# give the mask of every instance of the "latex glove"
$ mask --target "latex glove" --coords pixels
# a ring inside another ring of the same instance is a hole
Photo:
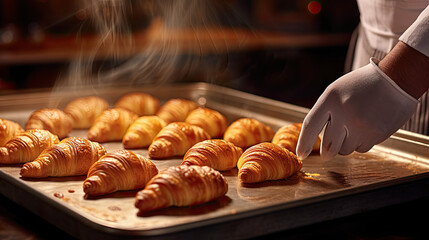
[[[338,153],[345,155],[350,154],[355,150],[359,152],[368,152],[374,145],[383,141],[398,130],[415,112],[418,101],[406,93],[392,80],[377,67],[378,59],[371,58],[370,64],[344,75],[328,86],[324,92],[319,98],[304,120],[297,146],[297,157],[304,160],[310,153],[318,135],[326,125],[322,140],[320,152],[323,160],[328,160],[332,158]]]

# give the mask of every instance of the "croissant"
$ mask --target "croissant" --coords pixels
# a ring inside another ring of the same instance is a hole
[[[8,164],[21,163],[32,161],[37,158],[42,151],[47,148],[59,142],[59,140],[57,136],[46,130],[40,129],[34,129],[22,132],[11,139],[4,147],[0,147],[0,163],[4,164]]]
[[[134,93],[129,93],[123,96],[115,103],[114,107],[117,108],[123,108],[125,109],[133,112],[140,116],[145,115],[153,115],[156,113],[159,108],[160,104],[159,100],[151,95],[145,93],[139,92],[132,92]]]
[[[135,207],[139,209],[142,212],[165,208],[171,206],[187,206],[205,203],[216,199],[226,194],[228,190],[228,184],[225,178],[217,171],[207,166],[190,166],[182,165],[170,167],[161,172],[149,181],[145,188],[137,193],[135,203]]]
[[[122,141],[124,148],[131,149],[142,148],[147,147],[151,144],[153,140],[160,131],[166,124],[162,119],[157,116],[143,116],[134,121],[128,129],[123,138]]]
[[[296,154],[296,148],[300,132],[302,127],[302,123],[293,123],[295,124],[286,125],[280,128],[275,134],[271,142],[287,149],[295,154]],[[319,137],[313,147],[313,151],[315,151],[319,150],[321,141],[320,137]]]
[[[275,144],[266,142],[251,147],[246,150],[239,159],[237,165],[239,171],[238,176],[241,182],[246,183],[253,183],[262,182],[268,180],[284,179],[292,175],[300,170],[302,166],[302,162],[290,151]]]
[[[47,130],[56,135],[61,139],[67,136],[72,130],[72,121],[70,117],[62,111],[58,109],[51,109],[46,108],[40,109],[32,113],[26,124],[25,128],[26,130],[33,129],[43,129]]]
[[[187,151],[182,161],[182,165],[189,165],[210,166],[216,170],[223,171],[229,170],[237,166],[237,162],[243,151],[241,148],[237,147],[233,144],[224,140],[218,139],[214,139],[210,140],[206,140],[202,142],[196,144]]]
[[[167,124],[173,122],[183,122],[191,111],[197,108],[199,106],[194,102],[189,100],[181,99],[170,99],[163,105],[161,107],[156,114],[158,116],[164,120]]]
[[[270,127],[255,119],[247,118],[241,118],[232,123],[226,130],[224,134],[224,140],[231,142],[235,145],[242,148],[246,148],[253,145],[263,142],[270,141],[274,134],[273,130]]]
[[[102,195],[122,190],[130,190],[142,188],[159,172],[155,165],[149,160],[141,155],[132,152],[127,150],[118,150],[118,151],[104,155],[90,167],[87,177],[83,184],[83,189],[86,194],[91,195]]]
[[[102,98],[95,96],[90,96],[86,97],[83,97],[75,99],[66,105],[64,112],[69,115],[72,120],[72,125],[74,129],[86,129],[91,127],[95,120],[103,111],[108,109],[109,105],[107,101]]]
[[[22,166],[20,173],[21,177],[36,178],[42,178],[50,176],[66,176],[85,175],[90,167],[94,163],[102,156],[106,153],[106,149],[98,143],[90,141],[84,138],[74,137],[70,137],[63,140],[59,143],[45,149],[34,161],[26,163]]]
[[[24,131],[23,130],[19,124],[15,122],[8,120],[4,119],[0,119],[0,147],[5,146],[6,143],[15,136],[20,133]]]
[[[197,108],[189,113],[185,121],[189,123],[200,127],[207,131],[212,138],[218,138],[223,136],[223,134],[227,127],[227,121],[224,115],[217,111],[207,108]]]
[[[151,144],[148,149],[149,156],[154,159],[160,159],[175,156],[181,156],[185,154],[187,150],[197,143],[211,138],[208,133],[200,127],[183,122],[174,122],[169,124],[160,131]]]
[[[89,140],[98,142],[102,143],[112,141],[121,141],[129,126],[138,118],[137,114],[127,110],[119,108],[115,108],[106,110],[101,114],[97,118],[94,123],[89,130],[87,135]]]

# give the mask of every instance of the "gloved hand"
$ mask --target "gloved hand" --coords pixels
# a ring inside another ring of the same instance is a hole
[[[332,158],[338,153],[344,155],[350,154],[355,150],[359,152],[368,152],[374,145],[383,141],[398,130],[415,112],[418,101],[404,91],[377,66],[378,60],[371,57],[370,64],[347,74],[341,77],[329,85],[305,118],[297,145],[297,157],[304,160],[310,153],[318,135],[326,124],[320,151],[323,160],[328,160]]]

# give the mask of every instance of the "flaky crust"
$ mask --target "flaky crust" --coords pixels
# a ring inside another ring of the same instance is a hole
[[[210,166],[216,170],[223,171],[229,170],[237,166],[237,162],[243,151],[241,148],[237,147],[233,144],[224,140],[218,139],[214,139],[210,140],[206,140],[202,142],[196,144],[187,151],[182,161],[182,165],[189,165]]]
[[[159,159],[166,158],[174,156],[183,156],[190,147],[197,143],[211,138],[208,133],[200,127],[183,122],[174,122],[169,124],[160,131],[151,144],[148,149],[149,156],[154,159]]]
[[[262,182],[268,180],[272,180],[283,179],[293,175],[301,169],[303,163],[292,152],[273,143],[261,143],[247,149],[238,160],[237,166],[239,170],[238,176],[241,182],[246,183],[253,183]]]
[[[135,205],[141,212],[154,210],[164,208],[171,206],[187,206],[200,204],[208,202],[218,198],[226,194],[228,190],[228,184],[225,178],[218,171],[206,166],[188,166],[183,165],[170,167],[162,171],[148,182],[145,188],[137,193],[136,198]]]
[[[92,126],[88,132],[88,140],[94,141],[102,143],[112,141],[121,141],[124,135],[131,124],[138,118],[137,114],[127,110],[119,108],[115,108],[106,110],[101,114],[97,118]]]
[[[72,122],[71,118],[60,109],[55,109],[45,108],[43,109],[39,109],[32,113],[26,124],[25,128],[26,130],[35,129],[42,129],[47,130],[56,135],[61,139],[67,136],[72,130]]]
[[[147,115],[154,115],[158,110],[160,106],[160,101],[156,98],[149,94],[141,92],[134,92],[123,95],[120,99],[118,99],[114,106],[116,108],[122,108],[133,112],[140,116]]]
[[[242,148],[246,148],[251,146],[262,142],[271,141],[274,134],[273,130],[267,125],[255,119],[249,118],[241,118],[232,123],[226,130],[224,134],[224,140],[231,142],[235,145]]]
[[[47,148],[59,142],[58,137],[47,130],[39,129],[33,129],[22,132],[11,139],[4,147],[0,147],[0,163],[5,164],[23,163],[27,162],[32,161],[37,158],[42,151]]]
[[[130,149],[143,148],[148,147],[156,136],[166,124],[162,119],[157,116],[144,116],[135,120],[128,129],[123,137],[122,141],[124,148]]]
[[[13,121],[8,120],[4,119],[0,119],[0,147],[5,146],[8,141],[10,140],[15,136],[24,131],[19,124]]]
[[[295,124],[286,125],[277,130],[273,138],[272,143],[276,144],[282,147],[287,149],[295,154],[296,154],[296,148],[300,132],[302,127],[302,123],[293,123]],[[318,151],[320,147],[321,140],[320,135],[313,147],[313,151]]]
[[[222,137],[227,127],[227,121],[224,115],[217,111],[207,108],[197,108],[189,113],[185,121],[186,122],[200,127],[207,131],[212,138],[218,138]]]
[[[107,101],[100,97],[94,96],[85,97],[77,98],[72,101],[68,103],[64,110],[65,113],[69,115],[72,120],[72,125],[74,129],[86,129],[91,127],[95,120],[103,111],[108,109],[109,105]]]
[[[189,100],[183,99],[178,99],[180,98],[176,99],[171,99],[164,103],[161,107],[156,114],[158,116],[164,120],[167,124],[173,122],[183,122],[191,111],[197,108],[199,106],[194,102]]]
[[[95,163],[90,168],[86,179],[83,184],[83,189],[86,194],[91,195],[102,195],[123,190],[130,190],[143,188],[158,172],[158,170],[155,165],[149,160],[141,155],[137,154],[127,150],[119,150],[103,156]]]
[[[68,176],[83,175],[87,174],[89,168],[94,163],[102,156],[106,153],[105,148],[98,143],[90,141],[84,138],[74,137],[70,137],[63,140],[59,143],[45,149],[34,161],[24,164],[21,169],[20,173],[22,177],[35,178],[42,178],[50,176]]]

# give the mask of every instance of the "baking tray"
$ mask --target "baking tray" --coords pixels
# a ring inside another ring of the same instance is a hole
[[[216,201],[193,207],[174,207],[148,213],[142,216],[137,215],[138,210],[134,206],[134,197],[137,191],[123,191],[100,197],[86,198],[81,187],[85,176],[48,178],[39,180],[22,179],[19,175],[20,165],[0,165],[0,193],[45,219],[72,235],[81,239],[92,239],[99,236],[105,239],[173,239],[182,237],[235,239],[254,237],[307,225],[424,197],[429,195],[429,137],[404,131],[400,131],[367,153],[354,153],[348,156],[338,156],[329,161],[322,161],[319,155],[314,154],[304,161],[302,171],[286,180],[269,181],[264,183],[243,185],[237,180],[237,168],[223,173],[229,184],[228,194]],[[308,109],[293,105],[206,83],[193,83],[157,86],[92,88],[60,91],[14,94],[0,97],[0,117],[16,121],[23,126],[31,113],[38,108],[47,107],[63,108],[68,102],[77,97],[91,95],[98,95],[109,101],[111,105],[123,94],[134,91],[143,91],[149,93],[163,101],[173,98],[185,98],[194,100],[201,105],[215,109],[223,113],[230,123],[241,117],[249,117],[257,119],[269,125],[275,130],[286,124],[302,121]],[[181,163],[181,157],[165,160],[153,160],[159,170]],[[103,143],[109,152],[123,148],[120,142]],[[75,130],[69,135],[86,137],[86,130]],[[148,156],[146,148],[132,151]]]

